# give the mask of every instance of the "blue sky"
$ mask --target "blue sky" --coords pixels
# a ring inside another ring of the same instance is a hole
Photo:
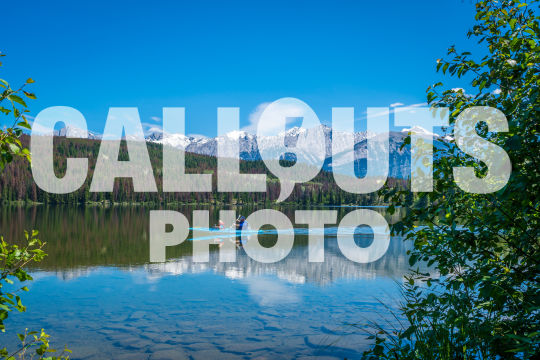
[[[16,85],[31,76],[36,82],[32,87],[39,99],[30,103],[33,115],[49,106],[61,105],[74,107],[84,114],[90,130],[102,133],[109,106],[139,107],[142,123],[159,124],[163,106],[181,106],[186,108],[186,133],[215,136],[217,131],[217,106],[240,106],[241,127],[247,126],[258,105],[284,97],[296,97],[311,105],[323,123],[330,124],[332,106],[355,106],[355,115],[360,119],[368,106],[388,106],[393,103],[414,104],[425,102],[426,86],[442,79],[435,71],[436,59],[445,55],[447,47],[454,44],[461,50],[476,51],[476,44],[465,35],[474,22],[474,4],[469,0],[426,1],[167,1],[13,1],[2,4],[4,34],[0,46],[0,50],[9,56],[3,58],[0,76]],[[445,83],[450,87],[467,85],[446,78]]]

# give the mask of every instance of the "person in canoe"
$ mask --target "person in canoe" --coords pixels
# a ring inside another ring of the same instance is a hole
[[[246,219],[243,215],[240,215],[236,221],[235,223],[236,229],[237,230],[241,230],[245,228],[246,228],[247,224]]]

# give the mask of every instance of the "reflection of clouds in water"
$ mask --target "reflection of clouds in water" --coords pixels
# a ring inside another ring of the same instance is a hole
[[[153,277],[160,278],[166,275],[174,275],[193,274],[202,273],[209,270],[209,265],[206,263],[194,263],[191,259],[180,259],[176,261],[171,261],[163,263],[159,263],[147,264],[143,265],[143,268],[147,274],[146,277]]]
[[[347,259],[342,253],[336,241],[337,227],[332,227],[325,236],[325,245],[324,262],[318,263],[308,263],[308,251],[305,245],[295,246],[286,258],[276,263],[266,264],[257,262],[248,257],[243,251],[238,250],[237,261],[230,263],[219,262],[219,251],[210,251],[210,261],[206,263],[195,263],[190,255],[182,256],[163,263],[157,263],[110,267],[97,266],[93,267],[77,267],[70,269],[51,271],[35,271],[31,273],[36,281],[49,276],[55,276],[61,280],[68,281],[97,274],[106,275],[113,275],[119,272],[128,272],[135,283],[152,285],[158,283],[160,278],[168,276],[176,276],[205,273],[213,273],[234,280],[262,277],[270,277],[282,282],[292,285],[308,283],[324,286],[342,280],[356,280],[361,279],[370,280],[389,277],[399,279],[404,275],[409,268],[406,250],[410,247],[410,243],[404,242],[402,238],[394,237],[390,243],[387,253],[380,259],[375,262],[364,264],[358,264]],[[356,234],[372,233],[370,228],[358,228]],[[355,228],[346,229],[347,233],[355,234]]]
[[[224,274],[227,278],[232,279],[241,279],[245,277],[245,274],[243,270],[239,268],[232,268],[224,271]]]
[[[279,279],[287,281],[288,283],[295,284],[304,284],[306,281],[306,277],[303,275],[294,273],[290,273],[285,271],[277,271],[276,275]]]
[[[135,268],[131,268],[127,270],[129,271],[131,278],[133,284],[143,285],[147,284],[149,285],[153,285],[160,281],[163,275],[159,273],[154,273]]]
[[[269,306],[287,303],[297,303],[301,302],[300,296],[297,292],[294,287],[288,285],[280,280],[267,277],[248,277],[243,280],[243,283],[247,285],[250,297],[262,306]]]
[[[241,266],[229,263],[216,263],[212,266],[202,263],[194,263],[187,259],[180,259],[174,262],[115,268],[95,267],[74,269],[63,271],[50,272],[44,271],[33,272],[34,283],[40,280],[49,280],[52,276],[65,281],[74,281],[81,277],[87,277],[99,275],[112,276],[117,275],[117,271],[128,273],[132,284],[137,285],[147,285],[147,290],[151,292],[159,291],[156,285],[166,276],[181,276],[187,274],[198,274],[210,271],[216,274],[221,274],[232,280],[238,280],[247,286],[251,297],[262,306],[271,306],[280,304],[297,303],[302,302],[295,286],[314,281],[302,271],[296,272],[290,268],[303,268],[296,262],[281,261],[275,264],[259,264],[248,260],[248,264]],[[375,278],[370,273],[361,278]],[[324,270],[319,269],[318,274],[325,274]],[[322,264],[314,264],[318,269]],[[304,267],[309,264],[302,261]]]

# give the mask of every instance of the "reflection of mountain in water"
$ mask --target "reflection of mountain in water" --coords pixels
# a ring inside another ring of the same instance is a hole
[[[307,246],[295,246],[286,258],[276,263],[267,264],[255,261],[240,251],[237,257],[237,261],[233,263],[218,262],[218,251],[213,251],[210,255],[210,263],[194,263],[191,256],[182,257],[164,263],[143,265],[151,275],[156,276],[171,274],[199,273],[209,271],[223,275],[230,278],[245,278],[255,276],[272,275],[292,283],[314,283],[320,285],[326,285],[339,280],[384,277],[393,277],[400,278],[408,269],[405,245],[401,238],[393,238],[386,254],[380,260],[367,264],[358,264],[347,259],[341,254],[335,238],[326,238],[325,261],[321,263],[312,263],[308,262]]]
[[[210,247],[210,263],[193,263],[192,258],[192,247],[189,241],[167,249],[168,262],[160,264],[148,264],[149,254],[148,223],[149,209],[137,207],[89,208],[67,207],[34,207],[29,209],[19,208],[7,208],[0,216],[0,227],[5,238],[23,240],[25,231],[32,228],[39,229],[41,239],[47,242],[46,249],[48,255],[41,263],[30,265],[50,273],[55,273],[64,280],[85,276],[94,269],[111,266],[123,269],[146,269],[150,276],[163,276],[169,274],[197,273],[210,271],[232,278],[246,278],[251,276],[270,275],[286,280],[291,283],[311,283],[323,285],[344,279],[370,278],[395,276],[400,278],[407,270],[406,245],[400,238],[393,238],[385,255],[377,261],[369,264],[358,264],[346,259],[338,248],[335,235],[326,234],[325,262],[321,263],[308,263],[307,235],[297,235],[291,253],[282,261],[272,264],[259,263],[251,259],[241,249],[237,253],[237,261],[233,263],[219,263],[217,246]],[[219,208],[210,208],[211,223],[215,223],[219,214]],[[279,209],[290,218],[294,218],[294,207]],[[177,209],[183,212],[191,222],[192,207]],[[338,208],[339,219],[354,208]],[[240,211],[247,215],[255,210],[243,207]],[[397,220],[389,217],[389,223]]]

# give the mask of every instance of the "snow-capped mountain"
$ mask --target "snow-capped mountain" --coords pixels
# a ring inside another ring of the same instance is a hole
[[[188,152],[213,156],[217,156],[217,146],[218,140],[228,144],[239,141],[240,150],[239,154],[242,160],[261,160],[257,144],[264,144],[265,150],[273,147],[280,148],[282,143],[294,145],[301,138],[308,139],[311,129],[293,127],[284,133],[259,139],[255,135],[242,131],[236,131],[214,138],[193,137],[177,134],[170,134],[164,137],[161,132],[154,132],[145,136],[148,142],[163,144],[183,149]],[[341,166],[343,162],[341,154],[348,152],[348,146],[344,139],[344,133],[333,131],[329,126],[321,125],[325,141],[325,157],[311,160],[324,161],[324,170],[330,170],[334,167]],[[390,150],[390,169],[389,176],[396,177],[409,177],[410,160],[409,151],[399,149],[410,128],[408,131],[398,132],[390,132],[389,144]],[[356,174],[362,177],[365,172],[367,140],[375,136],[375,134],[364,132],[354,132],[355,155],[358,160]],[[332,160],[332,141],[340,141],[336,145],[336,155]],[[309,158],[310,154],[306,153],[303,158]],[[285,154],[285,159],[292,160]]]
[[[147,142],[160,144],[177,148],[181,148],[188,152],[211,156],[217,156],[217,147],[218,141],[222,141],[227,148],[234,148],[233,146],[238,140],[240,159],[249,161],[261,159],[258,144],[262,145],[267,150],[273,148],[282,149],[283,143],[292,147],[299,141],[307,142],[311,139],[310,132],[320,129],[309,129],[294,127],[282,133],[275,136],[269,136],[258,139],[257,136],[244,131],[234,131],[218,137],[210,138],[199,136],[188,136],[181,134],[169,134],[165,137],[161,130],[155,129],[144,136]],[[439,146],[443,142],[448,140],[419,127],[415,127],[399,131],[391,131],[389,135],[389,177],[405,178],[410,176],[410,152],[408,148],[400,149],[402,143],[409,132],[413,131],[422,137],[431,139],[433,137],[435,146]],[[330,171],[337,169],[349,160],[345,155],[348,151],[347,133],[334,131],[328,126],[319,125],[324,135],[325,147],[324,156],[319,156],[309,151],[304,151],[302,158],[315,162],[324,162],[323,169]],[[367,140],[377,138],[376,134],[365,132],[354,132],[355,150],[355,172],[360,178],[366,174]],[[69,128],[65,127],[54,132],[54,136],[65,136]],[[101,139],[103,135],[88,131],[88,139]],[[83,134],[80,129],[70,128],[72,134]],[[294,160],[289,153],[283,157],[287,160]],[[333,141],[336,155],[332,156],[332,145]],[[310,149],[309,142],[304,148]],[[313,148],[320,144],[313,144]]]
[[[84,136],[84,132],[82,129],[75,127],[66,126],[58,130],[54,130],[53,132],[53,136],[56,136],[65,137],[69,131],[72,137],[86,138],[91,139],[101,139],[101,135],[93,132],[91,131],[87,131],[87,136]]]
[[[431,132],[419,126],[412,126],[414,127],[404,129],[400,132],[407,134],[410,132],[415,132],[416,135],[421,137],[428,138],[437,138],[440,136],[436,134]]]

